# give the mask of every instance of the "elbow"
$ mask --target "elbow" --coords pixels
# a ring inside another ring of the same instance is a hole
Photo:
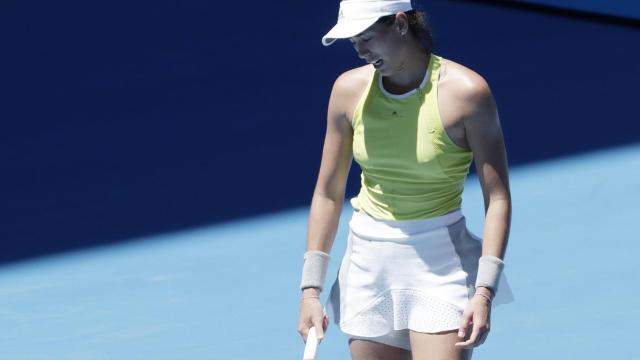
[[[343,203],[345,198],[344,193],[345,192],[333,192],[321,191],[317,191],[314,193],[314,197],[320,200],[330,201],[336,203],[342,204]]]

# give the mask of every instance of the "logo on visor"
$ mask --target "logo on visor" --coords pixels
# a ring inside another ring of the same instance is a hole
[[[344,18],[344,16],[343,9],[340,9],[339,11],[338,20],[340,20]]]

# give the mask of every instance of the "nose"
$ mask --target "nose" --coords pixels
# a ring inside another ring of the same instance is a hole
[[[363,46],[361,42],[357,41],[353,43],[354,48],[357,53],[359,58],[364,59],[369,55],[369,50],[364,46]]]

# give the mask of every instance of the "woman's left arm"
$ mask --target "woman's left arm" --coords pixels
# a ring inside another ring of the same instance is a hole
[[[485,219],[483,239],[482,255],[491,255],[504,260],[510,227],[511,215],[511,200],[508,175],[507,157],[503,135],[494,98],[486,82],[478,81],[479,83],[474,90],[470,91],[469,98],[470,107],[463,121],[467,140],[473,153],[477,172],[482,189],[485,209]]]
[[[482,256],[493,256],[503,260],[506,252],[511,219],[511,199],[509,186],[507,158],[504,139],[494,98],[488,85],[482,78],[478,77],[465,92],[465,105],[463,121],[467,141],[473,153],[477,172],[482,189],[485,209],[485,218],[482,251]],[[473,297],[469,302],[465,313],[460,335],[463,339],[467,333],[467,326],[473,321],[473,330],[467,341],[455,344],[460,347],[469,348],[481,345],[485,340],[489,330],[491,303],[484,297],[480,295]],[[487,288],[478,287],[477,293],[487,295],[491,298],[495,295]]]

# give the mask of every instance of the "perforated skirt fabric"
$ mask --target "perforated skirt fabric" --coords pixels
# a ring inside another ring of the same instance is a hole
[[[327,306],[328,312],[343,332],[353,337],[376,338],[398,333],[406,329],[429,333],[458,329],[467,302],[474,294],[478,263],[482,248],[482,240],[467,229],[465,218],[460,210],[435,218],[422,220],[394,221],[376,219],[361,211],[354,210],[349,226],[346,252],[343,257],[338,275],[331,289]],[[506,277],[506,271],[503,271],[499,280],[498,290],[492,304],[497,305],[512,302],[513,296]]]

